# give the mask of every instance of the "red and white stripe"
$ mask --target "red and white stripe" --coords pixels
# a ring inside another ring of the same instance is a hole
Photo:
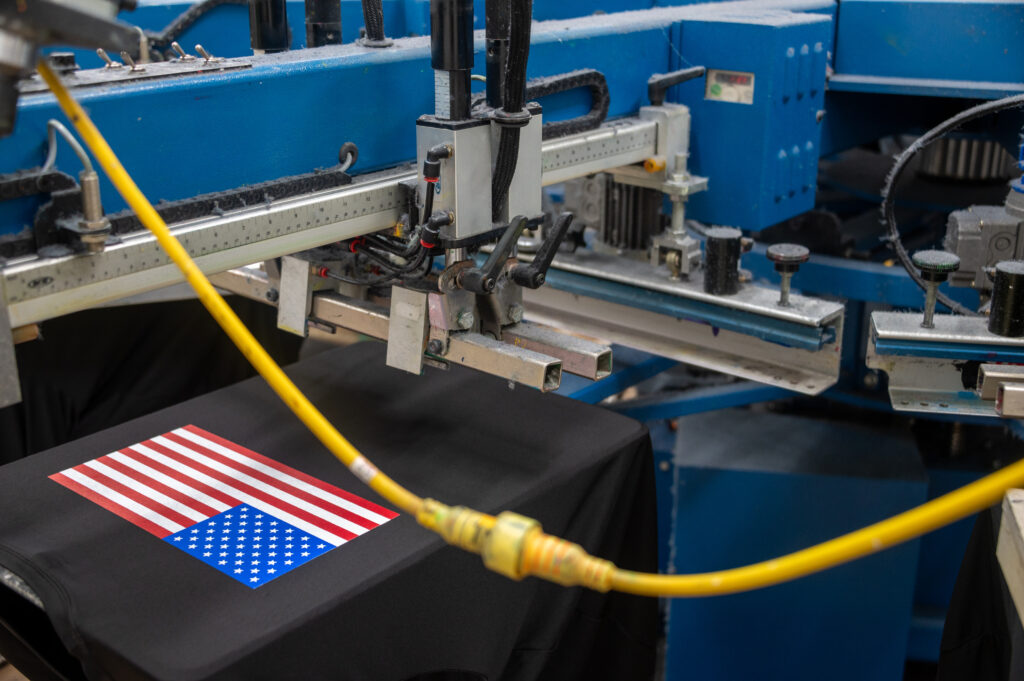
[[[229,509],[244,504],[274,516],[336,547],[386,522],[398,514],[194,426],[190,425],[54,474],[52,479],[162,539]]]

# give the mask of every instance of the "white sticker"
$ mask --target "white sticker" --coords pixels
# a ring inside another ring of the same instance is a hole
[[[363,456],[358,456],[353,462],[349,468],[361,481],[368,484],[378,473],[378,469]]]
[[[710,69],[706,73],[705,88],[705,98],[711,100],[752,105],[754,100],[754,74],[749,72],[741,72]]]

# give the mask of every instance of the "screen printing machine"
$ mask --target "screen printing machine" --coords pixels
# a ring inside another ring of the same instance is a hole
[[[1019,497],[1024,411],[1024,150],[1024,3],[1019,0],[600,0],[0,0],[0,464],[0,656],[0,678],[73,679],[1024,679],[1024,496]],[[767,562],[892,517],[876,530]],[[182,277],[188,254],[199,269]]]

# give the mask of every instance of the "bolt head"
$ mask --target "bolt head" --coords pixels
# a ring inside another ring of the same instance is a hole
[[[475,324],[475,316],[470,310],[463,310],[457,316],[456,321],[459,328],[464,330],[469,329]]]
[[[440,356],[443,351],[443,342],[439,339],[431,339],[427,345],[427,351],[431,354],[436,356]]]

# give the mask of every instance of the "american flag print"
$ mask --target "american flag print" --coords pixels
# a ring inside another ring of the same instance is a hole
[[[398,514],[190,424],[52,475],[51,479],[251,588],[256,588],[393,519]]]

